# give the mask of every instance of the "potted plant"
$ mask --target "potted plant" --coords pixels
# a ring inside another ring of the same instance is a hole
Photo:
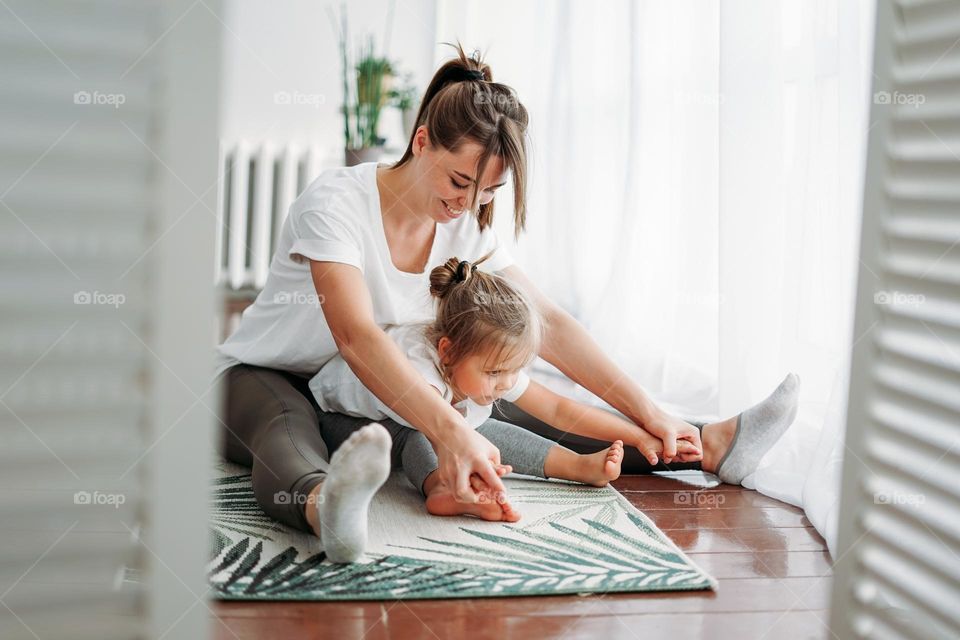
[[[341,8],[339,38],[344,98],[342,109],[344,120],[345,162],[348,167],[364,162],[375,161],[382,155],[385,139],[379,136],[378,127],[382,111],[387,105],[391,90],[393,71],[392,66],[388,59],[376,54],[374,39],[370,35],[365,44],[361,45],[355,55],[355,63],[351,63],[348,40],[348,28],[345,8]]]

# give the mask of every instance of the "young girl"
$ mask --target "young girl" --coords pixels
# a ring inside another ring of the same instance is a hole
[[[505,279],[476,269],[488,256],[473,264],[453,258],[431,272],[430,293],[439,300],[434,324],[387,327],[386,331],[437,392],[463,414],[468,423],[501,450],[502,474],[513,470],[529,475],[569,480],[602,487],[619,476],[624,443],[630,446],[663,446],[659,440],[637,426],[609,412],[571,401],[530,380],[524,370],[538,354],[542,330],[541,322],[527,296]],[[427,511],[436,515],[468,514],[491,520],[517,521],[520,516],[508,503],[492,500],[474,475],[474,489],[486,497],[477,504],[457,503],[450,489],[438,480],[436,455],[429,441],[364,387],[341,356],[334,357],[309,383],[321,409],[378,420],[392,434],[394,466],[401,466],[411,483],[425,495]],[[611,447],[590,455],[581,455],[519,427],[490,419],[492,403],[506,398],[526,412],[563,431],[612,442]],[[324,426],[321,434],[333,451],[349,437],[353,429]],[[685,441],[679,441],[682,455],[698,458],[698,450]]]

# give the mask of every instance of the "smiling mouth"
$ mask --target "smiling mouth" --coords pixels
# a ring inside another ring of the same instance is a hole
[[[464,210],[456,210],[450,207],[445,201],[441,201],[449,215],[454,217],[458,217],[464,213]]]

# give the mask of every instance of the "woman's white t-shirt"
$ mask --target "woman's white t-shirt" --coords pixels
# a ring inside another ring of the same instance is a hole
[[[374,321],[382,327],[433,321],[434,305],[429,292],[429,271],[454,256],[464,260],[476,260],[492,250],[493,254],[479,268],[494,273],[514,262],[491,228],[480,231],[476,218],[470,215],[437,226],[427,266],[422,273],[401,272],[392,262],[384,231],[377,180],[377,163],[326,170],[294,201],[283,224],[265,285],[253,304],[244,311],[238,329],[217,349],[215,376],[239,362],[312,376],[338,352],[320,305],[311,274],[309,260],[343,263],[357,267],[362,273],[372,301]]]
[[[326,364],[309,382],[309,386],[321,409],[374,420],[389,418],[407,427],[415,428],[387,406],[368,390],[341,356],[337,355]],[[388,326],[384,331],[394,340],[416,369],[431,385],[438,389],[447,402],[452,402],[452,391],[443,379],[439,367],[439,359],[436,351],[427,341],[424,333],[427,325]],[[451,405],[460,412],[471,427],[475,429],[488,420],[493,409],[488,405],[481,405],[468,398]],[[530,380],[525,371],[521,370],[515,383],[501,398],[513,403],[527,390]]]

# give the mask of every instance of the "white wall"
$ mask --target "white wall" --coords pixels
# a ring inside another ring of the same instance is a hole
[[[221,139],[228,140],[244,137],[256,140],[268,137],[278,142],[295,141],[301,145],[318,145],[324,153],[324,165],[342,165],[343,125],[339,110],[342,100],[342,85],[338,42],[328,12],[340,10],[340,2],[301,0],[271,2],[264,0],[226,0],[223,15],[226,28],[223,46],[223,91]],[[433,71],[435,43],[435,0],[396,0],[392,35],[387,56],[403,70],[411,72],[420,92],[424,89]],[[346,3],[352,38],[359,40],[373,33],[378,47],[384,47],[384,32],[389,4],[381,0],[359,0]],[[380,133],[388,138],[388,146],[405,146],[400,133],[400,119],[397,111],[391,108],[385,117]],[[276,92],[298,93],[304,104],[276,104]]]

